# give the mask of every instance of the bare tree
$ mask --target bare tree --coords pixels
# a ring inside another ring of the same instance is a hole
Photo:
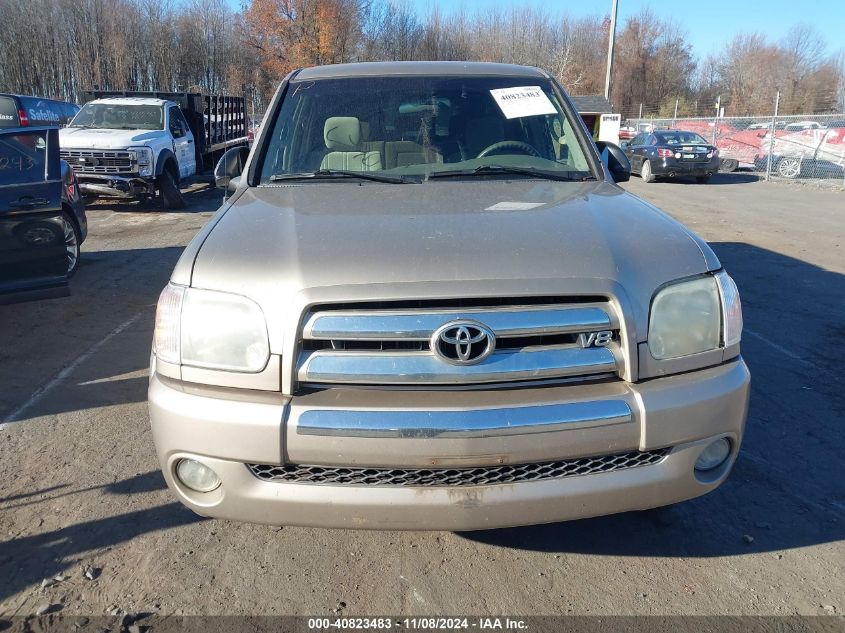
[[[670,20],[660,18],[649,9],[645,9],[627,20],[617,40],[614,84],[612,88],[611,99],[619,109],[630,112],[638,104],[645,104],[656,112],[667,99],[674,100],[677,96],[690,94],[696,64],[686,33]]]
[[[797,25],[780,43],[770,42],[762,33],[737,34],[723,50],[720,61],[709,64],[706,85],[699,85],[700,96],[712,98],[717,94],[722,95],[722,101],[730,115],[753,115],[770,111],[772,100],[777,91],[781,93],[780,112],[786,114],[836,111],[840,107],[839,92],[843,83],[843,72],[835,57],[825,54],[826,44],[815,29],[806,25]]]

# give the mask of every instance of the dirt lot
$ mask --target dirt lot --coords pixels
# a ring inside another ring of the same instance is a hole
[[[845,193],[754,182],[741,174],[718,176],[710,185],[632,182],[624,186],[672,213],[708,239],[742,290],[746,322],[743,351],[754,375],[747,438],[731,479],[714,494],[669,509],[538,527],[457,534],[282,529],[201,519],[179,505],[166,490],[153,451],[145,403],[148,358],[155,301],[184,245],[220,204],[218,192],[199,185],[186,194],[191,206],[180,214],[101,204],[89,206],[90,234],[70,298],[0,307],[0,449],[0,619],[48,608],[55,613],[92,616],[118,609],[166,614],[772,614],[839,614],[845,611],[845,488],[844,393],[840,354],[845,334]],[[41,582],[59,574],[66,578],[45,588]]]

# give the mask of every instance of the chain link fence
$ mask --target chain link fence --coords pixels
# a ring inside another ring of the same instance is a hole
[[[752,170],[765,179],[791,181],[800,180],[845,187],[845,113],[835,114],[810,114],[783,116],[768,115],[737,117],[709,117],[631,118],[624,122],[620,140],[627,140],[640,133],[663,129],[673,129],[694,132],[718,148],[721,160],[720,171]]]

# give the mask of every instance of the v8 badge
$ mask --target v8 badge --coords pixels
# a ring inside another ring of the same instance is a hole
[[[578,341],[582,348],[595,347],[605,347],[613,340],[613,331],[600,331],[598,332],[582,333],[578,335]]]

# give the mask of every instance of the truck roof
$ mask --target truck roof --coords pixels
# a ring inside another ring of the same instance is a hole
[[[171,102],[163,99],[144,97],[110,97],[93,100],[90,103],[120,105],[147,105],[162,106]]]
[[[416,75],[433,76],[511,76],[540,79],[549,77],[544,71],[533,67],[509,64],[480,62],[438,61],[402,61],[400,62],[371,62],[340,64],[319,66],[302,69],[296,77],[296,81],[330,78],[347,78],[369,76],[412,76]]]

